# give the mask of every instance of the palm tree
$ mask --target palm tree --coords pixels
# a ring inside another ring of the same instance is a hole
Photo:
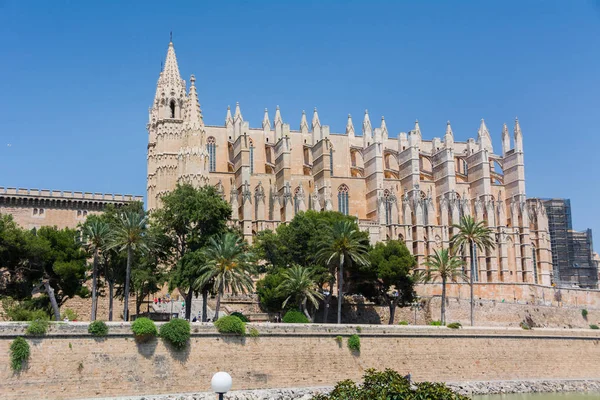
[[[453,225],[458,231],[451,239],[451,246],[456,249],[468,247],[470,252],[471,263],[470,278],[471,321],[471,326],[474,326],[474,302],[473,285],[474,281],[478,276],[477,271],[476,248],[485,253],[496,246],[492,238],[492,231],[485,225],[483,221],[477,222],[470,216],[463,216],[459,225]]]
[[[446,285],[447,281],[455,282],[459,279],[468,280],[462,269],[464,264],[463,260],[451,254],[449,249],[443,249],[439,251],[434,249],[434,254],[429,256],[425,264],[430,270],[434,282],[438,277],[442,281],[441,314],[441,322],[444,326],[446,322],[445,316],[446,294]]]
[[[148,249],[148,239],[146,235],[147,231],[147,218],[144,213],[128,212],[121,214],[110,238],[110,244],[106,247],[109,249],[116,248],[120,251],[127,250],[127,263],[125,276],[124,299],[124,308],[123,317],[125,321],[128,321],[128,304],[130,287],[131,267],[134,255],[134,251],[144,251]]]
[[[319,250],[316,256],[317,260],[329,266],[334,264],[338,266],[338,306],[337,323],[341,325],[341,313],[343,290],[343,282],[344,266],[350,267],[354,263],[360,265],[368,265],[369,263],[366,257],[369,249],[368,245],[364,240],[356,224],[351,221],[346,220],[333,223],[330,235],[319,244]]]
[[[282,306],[284,309],[289,300],[294,300],[298,307],[306,316],[311,322],[313,319],[306,308],[308,300],[317,310],[319,306],[319,300],[323,299],[323,294],[318,291],[318,286],[314,280],[312,271],[308,268],[295,265],[281,273],[284,281],[276,288],[283,296],[287,296]]]
[[[93,254],[92,292],[92,298],[91,321],[96,320],[97,310],[97,287],[98,265],[99,254],[106,245],[109,237],[110,228],[109,224],[96,218],[93,218],[86,221],[86,222],[83,226],[82,234],[86,250]]]
[[[218,319],[221,298],[225,291],[229,291],[234,295],[251,291],[253,287],[253,282],[250,275],[251,267],[250,263],[252,255],[246,251],[246,247],[241,237],[234,233],[229,232],[216,237],[211,237],[207,246],[204,251],[206,259],[206,266],[201,274],[194,283],[194,288],[204,288],[212,279],[214,291],[217,293],[217,301],[215,311],[215,320]]]

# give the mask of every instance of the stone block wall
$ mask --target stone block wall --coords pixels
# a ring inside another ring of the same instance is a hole
[[[454,381],[560,379],[600,379],[600,332],[589,330],[525,330],[500,328],[452,330],[440,327],[364,326],[358,331],[356,326],[265,324],[254,325],[261,334],[256,338],[219,335],[211,324],[193,324],[193,334],[187,349],[178,353],[158,338],[144,345],[136,343],[131,335],[129,324],[112,323],[109,337],[102,339],[90,338],[85,323],[55,324],[46,337],[28,339],[32,349],[27,369],[17,375],[10,370],[9,346],[14,337],[23,332],[25,324],[0,324],[0,392],[5,400],[30,399],[65,399],[209,391],[211,375],[223,369],[232,375],[235,390],[261,388],[330,386],[343,379],[359,379],[367,368],[392,368],[404,374],[411,373],[415,380]],[[347,336],[358,332],[361,337],[361,354],[352,353],[346,346]],[[340,346],[335,339],[339,334],[345,338]]]

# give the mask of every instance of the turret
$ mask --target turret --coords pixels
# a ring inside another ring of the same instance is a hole
[[[283,135],[283,123],[281,115],[279,106],[277,106],[274,121],[275,137],[275,141],[278,141]]]
[[[300,125],[300,132],[304,134],[309,132],[309,128],[308,125],[305,111],[303,109]]]
[[[384,141],[388,139],[388,131],[384,116],[382,116],[381,119],[381,127],[380,127],[382,134],[382,138]]]
[[[187,105],[187,109],[185,115],[185,122],[188,129],[194,130],[198,130],[204,126],[203,118],[195,85],[195,76],[191,74],[190,82],[191,84],[188,97]]]
[[[444,144],[446,148],[452,149],[454,145],[454,141],[453,132],[451,126],[450,121],[447,121],[446,132],[445,130],[444,140]]]
[[[313,145],[314,144],[322,138],[321,135],[321,125],[316,107],[315,106],[312,121]]]
[[[264,115],[262,125],[263,131],[266,133],[270,131],[271,130],[271,126],[270,122],[267,108],[265,108],[264,113]]]
[[[363,145],[365,148],[369,146],[372,142],[373,134],[373,132],[370,120],[368,113],[368,110],[365,110],[365,114],[364,116],[362,128],[363,138]]]
[[[346,129],[346,135],[353,138],[355,136],[355,132],[353,124],[351,115],[349,113],[348,115],[348,119]]]
[[[492,142],[490,134],[486,126],[484,119],[481,119],[480,127],[479,128],[478,133],[478,137],[477,142],[479,146],[479,149],[483,149],[487,150],[491,153],[493,153]]]
[[[239,102],[236,102],[236,107],[235,112],[233,118],[234,136],[233,139],[235,141],[242,133],[242,127],[243,119],[240,108]]]
[[[503,157],[507,155],[506,154],[510,149],[510,138],[508,130],[506,123],[503,124],[502,135],[502,143]]]
[[[174,47],[172,40],[169,44],[166,58],[163,69],[160,74],[158,82],[153,107],[157,110],[154,114],[157,120],[168,119],[179,120],[183,119],[186,96],[186,86],[185,81],[181,79]]]
[[[521,130],[518,118],[515,119],[514,134],[515,148],[515,152],[523,152],[523,139]]]

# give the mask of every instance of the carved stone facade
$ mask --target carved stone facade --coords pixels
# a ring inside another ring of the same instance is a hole
[[[143,203],[143,196],[138,196],[115,194],[109,194],[38,189],[8,188],[0,187],[0,214],[10,214],[18,225],[26,229],[39,228],[43,226],[55,226],[60,229],[65,228],[75,228],[79,223],[83,223],[88,215],[101,213],[108,203],[118,207],[130,202],[138,201]]]
[[[528,282],[550,285],[552,281],[552,265],[546,212],[540,201],[526,199],[522,132],[517,119],[514,126],[513,147],[506,123],[502,130],[502,154],[494,154],[490,133],[482,119],[476,138],[463,142],[456,141],[449,121],[442,139],[423,140],[418,121],[408,133],[400,132],[396,138],[390,138],[384,117],[376,128],[365,110],[361,136],[356,135],[352,117],[348,116],[346,132],[342,134],[331,133],[328,125],[323,125],[315,107],[310,125],[303,110],[298,130],[292,130],[277,106],[272,123],[266,108],[261,128],[251,128],[243,118],[240,105],[236,104],[233,114],[228,106],[224,126],[204,126],[193,75],[189,91],[180,76],[173,44],[169,43],[164,70],[160,75],[149,122],[147,201],[150,210],[160,207],[160,196],[173,189],[178,182],[188,182],[196,186],[213,184],[232,205],[234,222],[239,224],[246,239],[250,241],[256,232],[289,222],[297,212],[308,210],[335,210],[357,217],[361,228],[369,232],[372,242],[401,238],[413,252],[420,266],[432,250],[447,247],[461,216],[470,215],[490,226],[495,234],[496,248],[485,254],[478,254],[478,280],[482,282]]]

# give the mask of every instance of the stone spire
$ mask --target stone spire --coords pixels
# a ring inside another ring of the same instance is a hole
[[[366,136],[371,137],[372,135],[372,128],[368,112],[368,110],[365,110],[365,113],[363,123],[363,136]]]
[[[422,136],[420,129],[419,123],[418,119],[414,121],[416,122],[415,123],[413,131],[419,135],[420,136]]]
[[[350,114],[348,114],[348,119],[346,129],[346,134],[350,136],[354,136],[355,134],[354,126],[353,125],[352,118]]]
[[[482,117],[478,133],[478,139],[477,141],[479,145],[480,149],[485,149],[491,152],[492,152],[492,146],[491,137],[488,129],[483,118]]]
[[[309,129],[308,125],[305,111],[303,109],[300,125],[300,131],[303,133],[308,133]]]
[[[279,106],[277,106],[274,120],[275,138],[276,141],[280,139],[283,135],[283,121],[281,115]]]
[[[454,141],[453,132],[451,126],[450,121],[447,121],[447,124],[444,139],[444,143],[446,148],[453,148]]]
[[[228,106],[227,109],[226,117],[225,121],[225,125],[228,126],[233,125],[233,119],[231,113],[230,106]]]
[[[236,102],[236,106],[233,118],[233,139],[234,143],[235,141],[238,137],[242,135],[242,130],[243,118],[241,113],[240,108],[239,102]]]
[[[523,150],[523,143],[522,139],[523,139],[522,133],[518,119],[519,118],[515,118],[514,134],[515,148],[515,152],[522,152]]]
[[[264,116],[263,120],[262,125],[263,130],[266,131],[270,130],[271,126],[267,108],[265,108],[264,112]]]
[[[163,68],[163,70],[160,75],[158,83],[159,87],[167,88],[180,89],[182,85],[185,86],[182,79],[179,71],[178,64],[174,48],[173,42],[171,41],[168,48],[167,54]],[[168,91],[164,92],[168,95],[169,93]]]
[[[503,156],[507,155],[506,154],[510,149],[510,137],[506,123],[503,124],[502,135],[502,144]]]
[[[383,138],[383,140],[387,140],[388,138],[388,133],[387,126],[383,115],[381,118],[381,130]]]
[[[182,120],[186,101],[186,86],[185,81],[181,79],[174,47],[170,41],[164,65],[159,77],[156,90],[153,108],[153,112],[154,120],[159,119],[171,119]]]
[[[202,114],[199,102],[198,96],[195,85],[195,76],[191,74],[190,81],[191,84],[188,97],[188,108],[185,117],[188,125],[190,129],[200,129],[200,127],[204,126]]]
[[[314,111],[312,121],[312,128],[314,133],[315,131],[315,129],[316,127],[320,128],[321,126],[316,106],[314,109]]]
[[[242,121],[243,121],[243,119],[240,108],[239,102],[236,102],[236,106],[233,120],[235,121],[233,122]]]

